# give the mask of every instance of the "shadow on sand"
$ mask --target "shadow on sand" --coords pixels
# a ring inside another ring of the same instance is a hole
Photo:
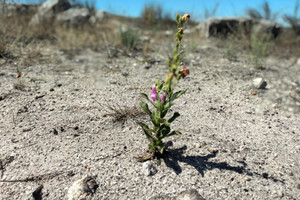
[[[180,148],[168,151],[166,155],[162,158],[167,166],[170,168],[172,168],[177,175],[181,173],[182,169],[179,163],[182,162],[194,167],[203,177],[205,172],[205,171],[210,170],[216,169],[223,170],[228,170],[237,173],[241,174],[245,174],[249,176],[254,176],[266,179],[269,179],[275,182],[280,182],[284,184],[284,180],[280,180],[273,177],[270,177],[268,173],[262,173],[262,174],[255,172],[251,172],[251,170],[247,168],[247,164],[243,161],[237,161],[237,166],[232,166],[225,162],[217,162],[209,161],[209,159],[214,158],[216,157],[218,153],[217,151],[209,154],[205,156],[192,156],[184,155],[183,152],[188,147],[184,146]],[[172,143],[171,145],[168,146],[172,146]]]

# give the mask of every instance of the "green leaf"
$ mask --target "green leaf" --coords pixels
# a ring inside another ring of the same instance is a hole
[[[172,105],[173,104],[169,101],[165,104],[164,104],[163,108],[163,112],[169,111],[168,110]]]
[[[169,128],[171,127],[165,124],[163,124],[162,126],[161,124],[159,131],[158,130],[159,136],[159,138],[163,138],[167,136],[169,133],[171,129]]]
[[[172,131],[171,133],[166,136],[167,137],[169,137],[173,135],[181,135],[182,133],[178,131]]]
[[[164,145],[161,149],[160,147],[159,153],[162,155],[164,153],[165,147]]]
[[[157,114],[157,111],[154,111],[150,116],[153,124],[156,126],[159,126],[160,124],[158,120],[157,116],[156,112]]]
[[[166,119],[160,118],[159,117],[158,122],[161,123],[166,124],[167,126],[168,123]]]
[[[150,111],[148,106],[145,102],[141,101],[140,104],[141,108],[149,115],[151,116],[152,112]]]
[[[170,123],[172,123],[176,118],[180,116],[181,115],[177,112],[175,112],[172,117],[167,121]]]
[[[173,101],[178,98],[187,91],[185,90],[181,90],[175,93],[171,96],[170,101]]]
[[[152,134],[152,132],[148,126],[148,125],[145,124],[141,122],[137,122],[142,128],[144,132],[145,133],[148,140],[149,140],[152,144],[154,140],[155,142],[155,139]]]
[[[140,93],[140,96],[144,98],[149,101],[150,101],[147,95],[148,94],[142,93]]]
[[[150,102],[154,107],[158,109],[160,107],[153,102],[153,101],[148,98],[147,94],[143,93],[140,93],[140,96]]]
[[[155,152],[155,148],[154,145],[150,144],[148,146],[151,151],[154,152]]]

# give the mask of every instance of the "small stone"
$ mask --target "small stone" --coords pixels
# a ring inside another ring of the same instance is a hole
[[[149,199],[150,200],[206,200],[194,189],[190,190],[187,190],[182,192],[177,196],[173,198],[172,197],[164,196],[156,196]]]
[[[149,199],[147,200],[174,200],[174,199],[170,197],[163,195],[165,196],[156,196],[152,197]]]
[[[142,170],[143,174],[145,174],[147,176],[151,176],[157,173],[157,169],[155,167],[150,161],[147,161],[143,163]]]
[[[267,85],[267,83],[264,79],[260,78],[256,78],[254,79],[253,80],[253,84],[256,89],[265,89]]]
[[[62,85],[62,83],[58,82],[56,82],[56,86],[59,87],[63,86]]]
[[[58,135],[58,132],[54,127],[51,132],[55,135]]]
[[[147,65],[143,67],[146,69],[150,69],[151,67],[151,65]]]
[[[71,200],[87,199],[91,199],[91,197],[96,191],[99,186],[96,181],[96,177],[94,176],[86,176],[74,182],[70,188],[69,188],[67,196],[68,198],[66,199]]]
[[[36,100],[44,97],[45,95],[46,94],[43,94],[35,96],[35,98]]]
[[[215,148],[209,148],[208,151],[213,154],[217,154],[219,150]]]
[[[43,192],[42,194],[43,185],[40,185],[40,186],[36,188],[32,194],[32,196],[34,199],[35,200],[41,200],[42,198]]]
[[[297,65],[300,65],[300,58],[298,58],[297,63]]]
[[[263,173],[262,176],[263,178],[267,179],[269,175],[268,173]]]
[[[32,130],[31,127],[24,127],[22,130],[22,132],[28,132]]]
[[[54,91],[54,88],[50,88],[49,92],[50,91]]]
[[[117,84],[117,81],[109,81],[109,84],[113,84],[113,85]]]
[[[183,192],[176,197],[175,200],[206,200],[196,191],[198,190],[193,189],[192,190],[188,190]]]

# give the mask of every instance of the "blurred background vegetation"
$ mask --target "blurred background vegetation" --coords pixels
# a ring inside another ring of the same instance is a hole
[[[37,8],[28,12],[20,12],[10,13],[2,6],[0,22],[0,57],[7,60],[16,59],[21,55],[31,57],[29,62],[34,61],[33,53],[25,53],[28,47],[36,46],[55,45],[61,50],[66,51],[70,51],[83,48],[89,48],[95,51],[107,51],[111,58],[115,52],[112,49],[122,49],[133,52],[137,51],[142,52],[145,58],[149,52],[156,51],[156,46],[172,40],[176,24],[174,21],[175,17],[160,4],[145,4],[141,12],[139,17],[129,17],[111,14],[110,13],[108,18],[100,22],[94,23],[86,23],[74,26],[70,25],[56,23],[53,19],[46,20],[34,26],[29,25],[30,19],[37,13]],[[217,46],[225,49],[226,57],[230,60],[235,60],[237,51],[241,51],[253,55],[255,61],[258,69],[262,58],[272,55],[285,58],[292,57],[300,57],[300,24],[299,1],[295,0],[294,14],[287,14],[271,10],[268,1],[263,2],[259,8],[247,8],[244,12],[248,18],[259,20],[264,19],[277,22],[280,18],[285,22],[282,33],[276,39],[272,39],[259,35],[252,36],[246,35],[242,32],[237,35],[226,35],[226,37],[212,38],[217,42]],[[197,13],[192,13],[192,19],[186,27],[190,30],[195,30],[200,21],[194,21],[193,16],[202,16],[204,20],[214,17],[219,8],[219,4],[217,2],[214,7],[210,9],[205,8]],[[187,31],[186,34],[190,34],[187,48],[191,51],[197,51],[197,43],[207,39],[200,36],[197,31]],[[93,16],[96,11],[96,1],[92,0],[81,1],[71,0],[73,6],[81,8],[87,8]],[[1,0],[2,5],[8,2],[4,0]]]

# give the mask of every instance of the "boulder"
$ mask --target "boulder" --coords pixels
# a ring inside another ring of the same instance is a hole
[[[7,2],[0,2],[0,15],[3,15],[10,16],[14,14],[28,14],[36,11],[38,7],[38,5],[36,4],[25,4],[21,3]]]
[[[105,11],[101,10],[97,10],[95,14],[96,19],[97,21],[101,21],[108,18],[109,17],[109,13]]]
[[[89,21],[92,23],[100,22],[104,20],[109,18],[109,13],[105,11],[101,10],[97,10],[95,13],[95,15],[91,16]]]
[[[260,20],[255,20],[254,22],[253,33],[258,34],[267,34],[271,36],[273,38],[277,38],[277,36],[281,33],[282,29],[282,27],[277,23],[267,20],[262,19]]]
[[[50,0],[45,2],[39,6],[37,13],[33,16],[29,24],[32,25],[36,25],[40,23],[45,20],[54,19],[56,15],[57,14],[65,11],[71,7],[71,5],[68,0]]]
[[[259,34],[264,33],[269,35],[273,38],[275,38],[280,34],[281,30],[281,28],[279,24],[266,20],[255,20],[247,18],[235,18],[228,17],[224,18],[211,18],[199,24],[196,28],[200,33],[200,35],[201,35],[207,38],[212,37],[225,36],[229,34],[243,33],[244,34],[261,33]]]
[[[60,23],[65,23],[73,25],[76,25],[88,22],[90,17],[90,13],[88,9],[86,8],[71,8],[63,12],[57,14],[56,19],[57,22]]]
[[[251,28],[252,24],[252,20],[251,19],[243,18],[233,18],[229,17],[227,18],[211,18],[201,23],[197,26],[197,28],[200,32],[201,35],[207,38],[212,37],[223,36],[229,34],[233,34],[237,32],[239,27],[241,27],[246,31],[248,32]]]

